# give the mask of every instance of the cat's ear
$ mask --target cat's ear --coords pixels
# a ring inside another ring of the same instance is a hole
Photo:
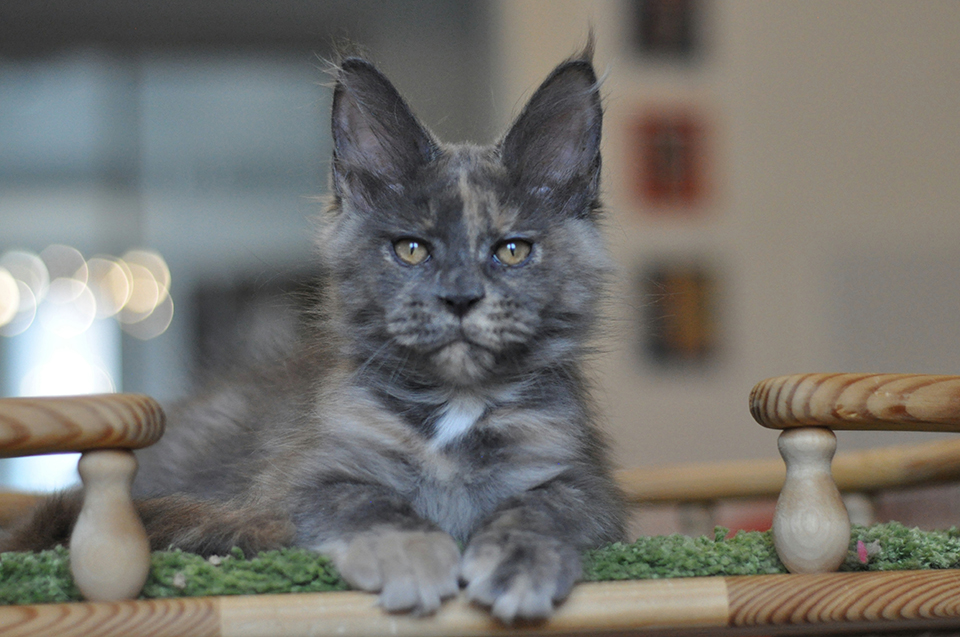
[[[503,163],[521,186],[536,187],[549,187],[577,180],[596,190],[599,180],[602,113],[598,81],[591,62],[589,48],[584,54],[561,64],[551,73],[533,95],[501,142],[500,149]]]
[[[436,156],[438,144],[419,122],[398,92],[385,76],[370,63],[360,58],[348,58],[341,63],[337,74],[332,106],[332,133],[334,148],[334,169],[335,185],[339,191],[343,179],[354,170],[389,183],[399,183]]]

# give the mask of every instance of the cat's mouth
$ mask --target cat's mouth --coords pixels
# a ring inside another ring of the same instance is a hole
[[[471,335],[471,331],[476,331],[461,323],[457,328],[450,330],[449,334],[437,345],[433,349],[431,353],[435,354],[448,348],[455,347],[467,348],[471,350],[475,349],[489,352],[492,356],[495,352],[493,347],[488,343],[484,343],[476,334]]]
[[[452,340],[434,351],[431,358],[438,372],[447,380],[459,385],[464,385],[474,383],[487,376],[493,370],[495,362],[495,355],[491,350],[480,344],[474,342],[465,335],[461,334],[458,338]]]

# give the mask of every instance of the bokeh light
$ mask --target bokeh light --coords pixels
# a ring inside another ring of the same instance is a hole
[[[86,286],[88,278],[88,270],[86,262],[83,256],[77,249],[64,245],[54,244],[43,250],[39,255],[46,267],[50,281],[52,282],[58,279],[74,279]]]
[[[81,395],[88,394],[111,393],[116,390],[113,380],[108,372],[102,368],[92,364],[78,352],[67,349],[57,351],[45,362],[31,369],[23,379],[19,391],[19,396]]]
[[[120,313],[120,322],[126,324],[133,324],[145,319],[157,306],[160,300],[160,287],[156,279],[149,269],[136,263],[128,263],[128,267],[131,274],[131,295]]]
[[[154,251],[142,250],[129,250],[122,256],[123,260],[132,266],[137,265],[146,269],[154,279],[160,292],[158,303],[163,301],[170,287],[171,277],[169,269],[165,261],[160,254]]]
[[[64,337],[76,336],[88,329],[94,320],[115,317],[125,331],[139,339],[147,340],[163,334],[172,322],[174,306],[170,295],[171,275],[165,260],[157,251],[141,249],[130,250],[119,258],[107,255],[97,255],[88,260],[75,248],[59,244],[47,246],[39,255],[25,250],[11,250],[0,256],[0,336],[15,336],[25,331],[37,320],[44,328]]]
[[[15,317],[19,310],[20,302],[20,296],[19,287],[16,280],[8,270],[0,265],[0,326],[5,326]]]
[[[36,315],[37,300],[32,288],[27,285],[24,281],[14,279],[18,289],[19,302],[17,312],[10,320],[0,327],[0,335],[5,336],[15,336],[23,332],[30,327],[33,322]]]
[[[88,285],[95,299],[97,318],[106,318],[114,316],[121,311],[130,299],[132,291],[132,274],[129,267],[124,261],[111,257],[100,257],[91,258],[87,263],[89,272]]]
[[[149,340],[165,332],[173,320],[174,308],[173,301],[164,289],[163,298],[148,316],[136,322],[127,324],[123,324],[123,329],[130,335],[142,340]]]
[[[14,250],[4,253],[0,258],[0,265],[9,271],[15,279],[25,284],[31,291],[32,302],[34,305],[45,297],[50,280],[49,272],[43,260],[36,254],[20,250]]]
[[[96,301],[88,286],[83,282],[74,278],[58,277],[51,282],[46,299],[38,308],[38,319],[45,328],[58,335],[67,338],[81,334],[89,328],[96,316]]]

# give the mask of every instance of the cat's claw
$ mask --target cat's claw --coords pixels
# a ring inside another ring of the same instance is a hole
[[[456,544],[448,534],[437,531],[406,531],[387,529],[362,533],[339,547],[328,546],[325,551],[330,554],[344,579],[353,587],[370,592],[380,592],[379,603],[385,610],[392,612],[410,611],[416,614],[431,614],[439,608],[443,600],[457,594],[460,553]]]
[[[466,594],[471,601],[490,607],[493,615],[509,625],[519,619],[532,620],[544,619],[552,615],[555,605],[565,599],[581,572],[579,553],[573,548],[556,539],[529,532],[512,531],[507,533],[480,535],[472,541],[465,552],[461,565],[461,579],[467,583]]]

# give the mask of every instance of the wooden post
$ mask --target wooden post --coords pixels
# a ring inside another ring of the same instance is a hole
[[[806,427],[783,431],[779,438],[778,447],[786,465],[786,478],[778,500],[772,527],[775,547],[782,562],[793,573],[819,573],[835,571],[843,562],[846,556],[850,538],[850,523],[846,509],[831,475],[830,464],[836,449],[836,437],[828,428]]]
[[[150,546],[145,530],[132,502],[131,488],[138,464],[132,452],[128,450],[99,450],[84,452],[78,464],[78,468],[84,487],[84,499],[82,508],[70,539],[70,567],[75,582],[86,599],[94,601],[110,601],[137,597],[145,582],[150,569]]]
[[[71,570],[78,588],[87,599],[108,601],[137,597],[149,573],[150,559],[149,541],[131,500],[131,486],[138,465],[131,450],[154,444],[164,432],[164,415],[157,401],[145,396],[128,393],[91,396],[36,398],[12,398],[0,400],[0,458],[66,451],[83,451],[78,467],[84,486],[84,502],[70,541]]]
[[[913,374],[802,374],[771,378],[758,383],[750,394],[750,411],[755,420],[765,427],[784,430],[778,443],[788,470],[772,528],[780,560],[793,572],[823,572],[836,569],[843,561],[849,541],[849,518],[831,474],[829,466],[837,444],[832,430],[867,430],[960,431],[960,376],[940,376]]]

